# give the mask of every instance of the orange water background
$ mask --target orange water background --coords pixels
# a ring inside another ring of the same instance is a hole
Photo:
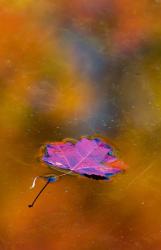
[[[116,1],[104,0],[74,1],[30,0],[14,1],[0,1],[0,109],[1,187],[0,232],[0,250],[110,250],[142,250],[161,250],[161,183],[160,179],[161,169],[161,158],[160,154],[161,144],[161,0],[151,1],[147,0],[137,1],[126,0]],[[81,177],[69,176],[49,186],[45,193],[41,196],[34,208],[29,210],[28,206],[44,183],[41,179],[33,190],[29,189],[35,176],[52,172],[47,167],[40,164],[37,160],[37,153],[44,142],[59,140],[68,137],[78,138],[82,135],[90,135],[98,133],[109,138],[118,148],[120,156],[129,166],[127,172],[114,178],[112,182],[96,181]]]

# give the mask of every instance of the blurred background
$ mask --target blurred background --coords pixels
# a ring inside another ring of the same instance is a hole
[[[160,153],[161,141],[161,0],[143,0],[139,1],[125,0],[118,1],[102,0],[58,0],[10,0],[6,1],[0,0],[0,132],[1,168],[0,250],[69,250],[136,250],[161,250],[161,184],[160,180],[161,170],[161,157]],[[108,138],[116,145],[120,152],[120,156],[129,166],[127,172],[114,178],[112,182],[95,181],[90,179],[73,176],[69,176],[49,186],[32,210],[27,207],[44,184],[42,180],[38,181],[36,188],[31,191],[29,188],[35,176],[51,172],[48,168],[37,161],[37,156],[40,146],[47,141],[56,141],[67,137],[78,138],[83,135],[90,135],[98,133]]]

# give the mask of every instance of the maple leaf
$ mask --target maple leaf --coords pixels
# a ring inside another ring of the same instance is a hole
[[[91,177],[95,179],[108,179],[112,176],[123,171],[125,168],[125,164],[115,156],[113,148],[102,140],[98,138],[90,139],[86,138],[82,138],[75,143],[69,141],[65,142],[55,142],[48,144],[46,144],[45,148],[45,152],[42,158],[42,162],[43,161],[51,166],[51,167],[69,171],[78,174],[83,175],[87,177]]]

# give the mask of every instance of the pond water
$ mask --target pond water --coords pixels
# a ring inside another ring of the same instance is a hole
[[[140,250],[161,249],[161,183],[160,179],[161,173],[161,42],[160,36],[161,16],[161,1],[148,1],[134,2],[129,0],[115,1],[94,0],[90,1],[56,1],[48,0],[36,1],[30,0],[20,1],[0,2],[0,81],[0,104],[1,190],[0,235],[0,249],[5,250],[76,250]],[[32,209],[28,209],[28,205],[44,185],[44,180],[39,180],[35,188],[31,190],[30,187],[35,176],[52,173],[52,170],[38,161],[40,146],[47,142],[59,141],[65,138],[73,138],[78,139],[83,135],[92,135],[99,134],[108,138],[115,146],[121,159],[129,165],[126,172],[115,177],[110,182],[94,180],[77,176],[67,176],[49,186]]]

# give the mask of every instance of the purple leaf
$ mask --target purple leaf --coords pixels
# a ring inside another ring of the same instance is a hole
[[[74,144],[70,142],[54,142],[45,146],[45,152],[42,158],[43,161],[54,168],[55,167],[64,170],[68,170],[74,173],[82,175],[96,179],[108,179],[112,176],[123,171],[126,167],[126,165],[114,155],[113,148],[101,139],[99,138],[90,139],[86,138],[82,138]]]

